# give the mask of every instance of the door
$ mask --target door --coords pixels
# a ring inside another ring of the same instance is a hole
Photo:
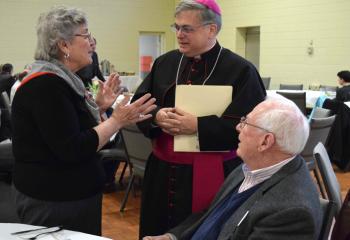
[[[139,36],[139,58],[140,62],[139,69],[141,79],[143,80],[147,75],[150,71],[153,63],[156,58],[162,54],[163,50],[163,40],[164,34],[162,33],[155,33],[141,32]]]
[[[254,64],[258,71],[259,69],[260,49],[260,27],[248,27],[246,33],[246,41],[245,56],[247,60]]]

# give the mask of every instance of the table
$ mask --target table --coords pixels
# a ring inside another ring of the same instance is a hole
[[[45,235],[41,235],[39,239],[42,240],[111,240],[111,239],[103,237],[92,235],[74,231],[67,230],[63,230],[56,233],[49,234]],[[40,228],[40,226],[36,226],[24,224],[10,223],[0,223],[0,240],[17,240],[21,239],[20,237],[11,235],[11,233],[21,231]],[[25,235],[20,235],[24,237],[30,237],[34,235],[32,234],[27,234]]]
[[[276,94],[277,91],[280,92],[306,92],[306,107],[309,108],[313,108],[318,98],[323,95],[327,95],[330,98],[334,98],[335,96],[335,92],[328,92],[326,93],[322,91],[305,90],[266,90],[267,94],[271,96],[271,95]]]

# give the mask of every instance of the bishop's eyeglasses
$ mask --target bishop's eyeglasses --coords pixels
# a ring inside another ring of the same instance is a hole
[[[181,31],[182,33],[186,34],[193,33],[197,29],[204,26],[212,24],[213,23],[204,23],[198,26],[184,25],[178,25],[174,23],[170,26],[172,31],[176,33]]]

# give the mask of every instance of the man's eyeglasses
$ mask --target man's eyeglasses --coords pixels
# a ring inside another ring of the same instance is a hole
[[[82,34],[76,34],[73,36],[78,36],[83,37],[86,41],[87,39],[91,41],[92,40],[93,40],[92,36],[90,32]]]
[[[271,131],[266,129],[253,124],[247,122],[247,117],[244,116],[240,118],[239,128],[242,129],[247,125],[263,130],[269,133],[270,133],[274,134]]]
[[[172,31],[176,33],[180,31],[183,33],[187,34],[192,33],[197,29],[204,26],[212,24],[213,23],[206,23],[202,24],[198,26],[183,25],[181,26],[182,25],[173,24],[170,26]]]

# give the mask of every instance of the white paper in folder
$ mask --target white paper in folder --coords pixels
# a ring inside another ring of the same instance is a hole
[[[231,102],[232,100],[232,86],[225,86],[203,85],[178,85],[176,88],[175,106],[198,117],[212,115],[216,115],[220,117]],[[199,152],[199,142],[196,134],[192,135],[179,135],[174,137],[174,152]]]

